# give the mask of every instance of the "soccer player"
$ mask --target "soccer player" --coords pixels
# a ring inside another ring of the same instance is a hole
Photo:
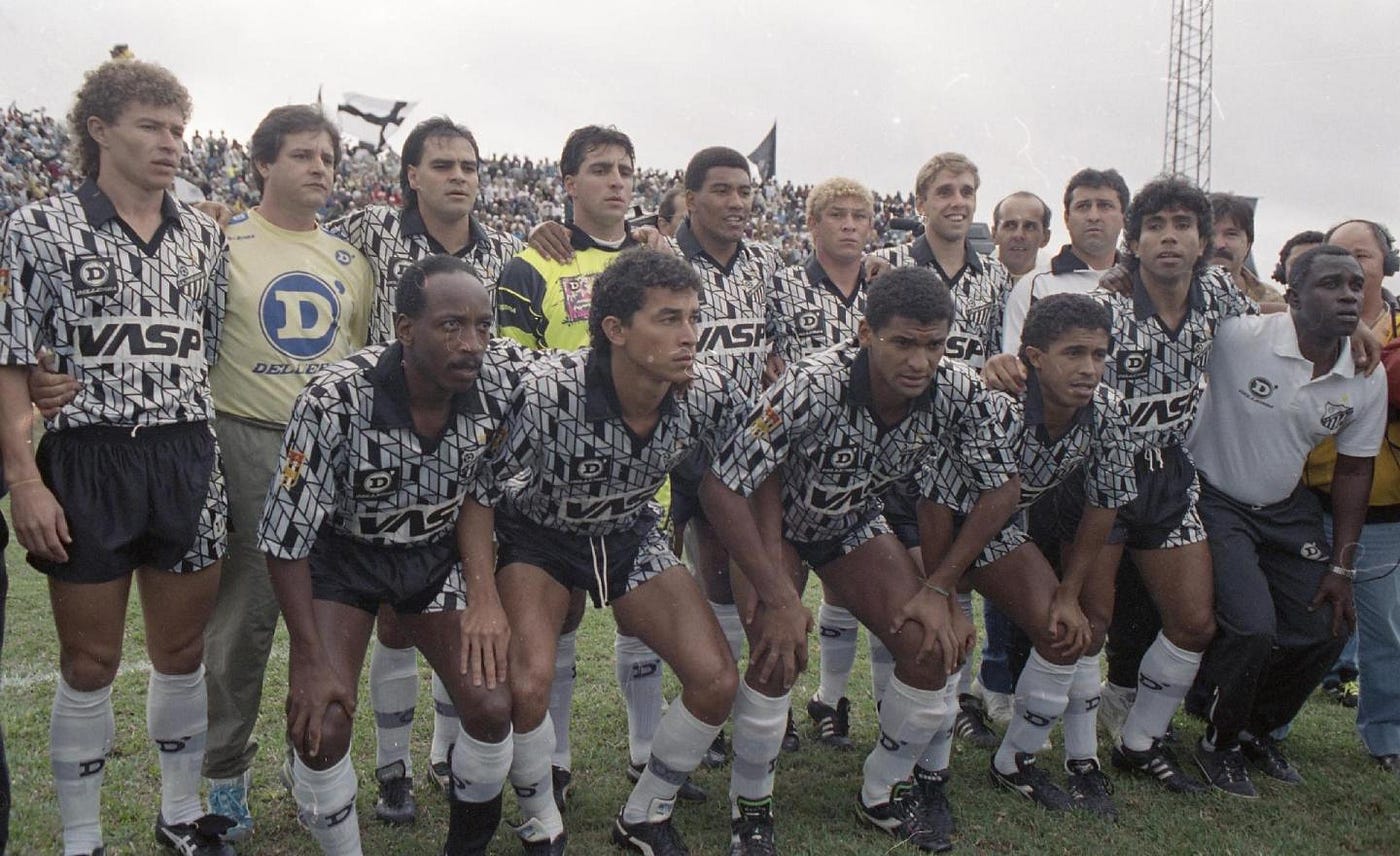
[[[1058,294],[1036,302],[1029,311],[1019,356],[1027,372],[1025,393],[1016,401],[1002,400],[1012,417],[1009,441],[1020,467],[1020,504],[1034,522],[1044,509],[1034,503],[1066,480],[1077,480],[1086,502],[1048,527],[1031,527],[1032,544],[1020,525],[1011,522],[989,540],[973,564],[972,584],[1031,640],[1035,647],[1016,684],[1016,711],[992,763],[991,780],[1052,810],[1076,806],[1111,818],[1117,814],[1098,760],[1093,710],[1099,695],[1098,657],[1113,610],[1114,568],[1099,561],[1119,508],[1135,497],[1134,452],[1126,407],[1118,394],[1100,382],[1109,348],[1110,317],[1105,309],[1086,295]],[[947,457],[950,467],[925,469],[925,494],[965,515],[975,498],[960,449]],[[1063,714],[1069,798],[1035,765],[1035,754]],[[940,731],[915,767],[915,782],[946,781],[949,749],[945,733]],[[1052,548],[1059,558],[1060,583],[1040,600],[1027,589],[1044,581],[1049,568],[1044,553]],[[937,549],[925,543],[925,566],[934,569],[929,578],[951,588],[958,580],[945,576]]]
[[[158,751],[162,785],[154,832],[159,843],[184,854],[231,854],[218,837],[232,821],[205,813],[198,795],[209,713],[203,666],[203,631],[215,602],[225,541],[226,501],[214,435],[208,373],[218,352],[226,297],[226,242],[213,221],[178,202],[167,192],[179,167],[190,98],[182,83],[160,65],[113,59],[87,74],[68,117],[84,182],[78,190],[21,208],[0,227],[0,269],[5,288],[0,313],[0,437],[15,531],[33,566],[47,575],[61,653],[49,741],[65,854],[101,853],[100,790],[115,731],[110,689],[120,661],[129,590],[134,576],[140,588],[151,672],[147,696],[147,730]],[[58,370],[79,380],[76,397],[50,419],[36,459],[30,445],[31,410],[26,378],[43,345],[56,353]]]
[[[962,448],[981,495],[949,555],[962,557],[959,573],[978,552],[971,541],[999,530],[1013,510],[1018,492],[1014,460],[1003,451],[1007,439],[988,392],[966,364],[941,357],[955,309],[946,288],[930,270],[901,267],[871,283],[858,338],[790,366],[752,410],[747,422],[715,458],[704,486],[718,532],[731,539],[730,555],[777,554],[786,573],[801,586],[808,565],[894,655],[895,670],[879,706],[881,738],[866,760],[857,808],[865,821],[928,852],[949,849],[946,830],[930,827],[907,779],[919,754],[951,715],[944,685],[971,643],[973,631],[948,590],[924,585],[918,566],[881,515],[879,496],[891,484],[914,473],[925,458],[953,445]],[[790,687],[766,675],[762,659],[751,654],[735,708],[733,853],[773,853],[773,782]],[[750,497],[761,528],[761,545],[752,545],[742,521]],[[735,587],[744,602],[746,586]]]
[[[385,602],[399,614],[399,624],[447,686],[461,721],[448,756],[452,779],[446,855],[484,854],[501,816],[501,793],[511,758],[510,696],[505,684],[509,633],[490,572],[463,577],[455,531],[467,486],[501,423],[524,356],[514,343],[492,342],[493,312],[486,288],[466,262],[446,255],[429,257],[402,270],[396,291],[396,342],[363,350],[329,367],[304,388],[294,404],[258,534],[291,640],[286,732],[294,754],[286,766],[301,821],[325,854],[361,853],[355,801],[357,782],[349,754],[359,675],[376,614]]]
[[[1037,195],[1028,191],[1018,191],[1004,198],[994,207],[992,236],[997,248],[997,259],[1006,267],[1014,286],[1036,269],[1038,253],[1049,242],[1051,213],[1047,204]]]
[[[617,845],[645,854],[687,854],[670,816],[678,789],[698,764],[733,707],[737,674],[723,633],[694,581],[656,525],[660,511],[652,500],[671,469],[698,447],[715,448],[730,432],[746,407],[721,371],[696,360],[701,282],[691,266],[671,255],[640,248],[623,254],[592,282],[588,324],[592,348],[542,361],[523,380],[512,401],[504,439],[494,450],[482,483],[464,509],[467,563],[472,573],[490,573],[492,525],[499,541],[497,583],[511,627],[510,668],[516,742],[510,777],[525,819],[517,830],[531,853],[563,853],[566,839],[559,810],[551,794],[551,759],[555,734],[549,713],[557,640],[574,591],[585,591],[597,607],[610,605],[622,633],[637,638],[660,655],[681,680],[682,692],[661,720],[645,767],[612,829]],[[803,663],[811,620],[793,588],[760,551],[744,555],[766,611],[760,619],[766,631],[757,656],[778,658],[775,678],[791,683]]]
[[[1290,312],[1221,321],[1206,365],[1210,376],[1188,444],[1202,483],[1200,509],[1213,559],[1218,633],[1206,653],[1201,674],[1214,689],[1206,733],[1193,753],[1207,780],[1218,789],[1243,798],[1259,795],[1246,772],[1245,759],[1272,778],[1293,785],[1303,780],[1270,733],[1292,719],[1334,661],[1355,626],[1352,587],[1366,513],[1375,456],[1381,449],[1387,415],[1385,371],[1363,376],[1354,367],[1348,340],[1362,315],[1365,278],[1360,265],[1345,248],[1324,245],[1305,252],[1294,265],[1286,295]],[[1330,486],[1331,547],[1318,500],[1299,480],[1309,453],[1323,438],[1334,438],[1335,458]]]
[[[229,551],[222,567],[218,600],[205,632],[205,663],[209,688],[209,735],[204,764],[213,810],[238,822],[225,838],[236,842],[252,834],[253,822],[248,803],[251,765],[259,746],[251,739],[261,701],[265,670],[280,613],[256,535],[294,399],[309,377],[365,345],[375,281],[368,263],[352,246],[322,229],[315,216],[328,197],[340,154],[339,131],[314,105],[275,107],[260,123],[250,139],[249,152],[261,198],[258,207],[234,217],[225,230],[230,245],[228,307],[221,342],[221,358],[210,377],[229,499]]]
[[[471,130],[441,115],[418,123],[403,142],[399,177],[403,208],[375,204],[353,211],[327,226],[347,239],[371,261],[377,282],[369,330],[370,343],[385,343],[393,339],[394,294],[404,268],[433,254],[449,254],[465,261],[492,295],[505,264],[523,248],[518,238],[486,226],[472,213],[480,196],[479,147]],[[379,793],[375,808],[376,816],[389,823],[407,823],[416,817],[409,742],[418,694],[417,656],[409,638],[399,628],[395,611],[386,606],[380,610],[370,668],[369,690],[376,723],[376,777]],[[431,685],[434,704],[434,727],[429,757],[430,771],[444,790],[450,784],[447,753],[455,738],[458,718],[442,680],[434,674]]]

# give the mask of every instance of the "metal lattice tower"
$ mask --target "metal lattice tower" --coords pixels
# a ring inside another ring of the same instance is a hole
[[[1213,0],[1173,0],[1163,167],[1166,172],[1186,175],[1207,191],[1210,183],[1212,91],[1213,21]]]

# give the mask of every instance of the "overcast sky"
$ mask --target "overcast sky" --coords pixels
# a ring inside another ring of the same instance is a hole
[[[1067,240],[1058,215],[1066,179],[1081,166],[1118,167],[1134,190],[1162,169],[1170,0],[963,2],[939,0],[649,2],[641,4],[456,0],[428,2],[141,0],[0,0],[0,26],[9,47],[0,54],[0,102],[64,113],[84,71],[104,59],[112,43],[128,42],[138,57],[168,65],[190,88],[195,104],[191,127],[221,129],[244,140],[271,106],[314,100],[319,85],[330,103],[347,90],[420,102],[415,119],[443,112],[473,128],[485,153],[514,152],[555,158],[570,129],[591,122],[617,125],[633,137],[642,167],[680,168],[696,149],[718,143],[749,152],[777,119],[779,178],[806,183],[839,174],[863,180],[877,190],[909,192],[919,165],[936,151],[962,150],[981,167],[979,218],[988,220],[997,198],[1020,188],[1039,192],[1056,210],[1051,249]],[[1395,0],[1216,0],[1212,188],[1261,196],[1255,249],[1263,267],[1289,235],[1355,215],[1400,225],[1400,5]]]

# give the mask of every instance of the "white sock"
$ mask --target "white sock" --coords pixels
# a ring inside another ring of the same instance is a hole
[[[545,720],[532,731],[514,733],[513,754],[509,770],[509,777],[525,822],[517,831],[525,841],[550,840],[564,832],[563,822],[553,797],[551,769],[555,728],[547,714]]]
[[[1065,760],[1097,760],[1097,736],[1096,732],[1097,712],[1101,697],[1099,655],[1089,655],[1079,658],[1070,687],[1064,722]]]
[[[858,621],[849,610],[822,602],[820,607],[818,621],[820,657],[820,681],[817,693],[818,700],[834,708],[846,692],[856,655],[859,627]]]
[[[874,702],[879,705],[885,694],[893,676],[895,663],[893,654],[883,643],[876,634],[867,632],[870,649],[872,692]]]
[[[472,737],[458,724],[457,734],[451,754],[451,762],[454,794],[458,800],[470,803],[482,803],[493,799],[500,794],[511,767],[514,745],[512,734],[498,743],[487,743]]]
[[[433,738],[430,753],[430,763],[436,764],[447,761],[449,748],[453,745],[460,726],[460,719],[446,687],[439,676],[434,671],[431,681],[431,689],[434,706],[434,725]]]
[[[152,669],[148,683],[147,702],[147,731],[157,748],[161,773],[161,813],[167,823],[174,824],[194,821],[205,814],[200,796],[201,773],[208,728],[208,700],[204,668],[201,664],[194,673],[167,676]]]
[[[293,796],[297,804],[300,821],[327,856],[358,856],[362,853],[355,801],[357,790],[357,778],[349,753],[325,770],[314,770],[305,765],[299,756],[293,758]]]
[[[51,712],[50,753],[62,830],[64,853],[84,853],[92,851],[103,844],[100,821],[101,793],[106,760],[111,751],[115,730],[110,686],[88,692],[74,690],[59,676]]]
[[[891,679],[880,706],[879,717],[881,734],[874,748],[864,761],[864,778],[861,797],[867,807],[889,802],[893,785],[909,778],[915,761],[928,745],[945,718],[947,698],[944,688],[925,690],[910,687],[896,676]]]
[[[554,730],[554,745],[550,764],[567,770],[571,768],[570,728],[572,704],[576,674],[576,632],[570,632],[560,636],[557,641],[555,671],[550,693],[549,714]]]
[[[944,689],[944,709],[943,717],[935,733],[916,762],[916,766],[930,772],[941,772],[949,767],[953,741],[953,734],[959,708],[958,697],[960,688],[950,679]]]
[[[1150,748],[1153,740],[1164,735],[1176,710],[1187,695],[1200,665],[1203,654],[1184,650],[1176,646],[1160,632],[1143,657],[1140,666],[1136,698],[1124,722],[1121,737],[1124,747],[1136,751],[1144,751]]]
[[[1034,754],[1038,752],[1063,714],[1068,701],[1068,693],[1077,668],[1076,664],[1061,665],[1053,664],[1042,658],[1037,651],[1033,651],[1016,685],[1015,711],[1002,742],[994,757],[994,765],[1002,774],[1016,773],[1015,754],[1020,753]]]
[[[402,760],[407,775],[411,775],[410,740],[419,687],[416,648],[393,649],[376,640],[373,650],[369,673],[370,696],[375,718],[377,743],[376,767],[380,768]]]
[[[767,696],[754,689],[745,681],[741,680],[733,711],[733,746],[734,754],[729,795],[732,803],[737,799],[758,800],[770,797],[773,793],[776,765],[786,728],[787,717],[790,705],[790,693],[775,698]]]
[[[632,765],[644,764],[651,753],[652,743],[662,716],[662,662],[659,656],[637,638],[618,633],[615,637],[615,673],[625,704],[627,713],[629,754]]]
[[[722,604],[711,601],[709,603],[719,623],[736,663],[741,662],[742,649],[746,637],[736,604]]]
[[[657,729],[650,757],[643,772],[628,798],[623,811],[623,820],[628,823],[655,822],[669,817],[678,789],[699,764],[705,752],[721,729],[721,725],[710,725],[699,720],[687,709],[682,699],[678,697],[670,706]]]

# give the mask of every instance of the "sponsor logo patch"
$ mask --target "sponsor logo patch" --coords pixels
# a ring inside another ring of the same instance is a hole
[[[115,272],[115,265],[111,259],[87,256],[74,258],[71,267],[71,275],[74,292],[80,297],[86,298],[115,295],[118,289]]]

